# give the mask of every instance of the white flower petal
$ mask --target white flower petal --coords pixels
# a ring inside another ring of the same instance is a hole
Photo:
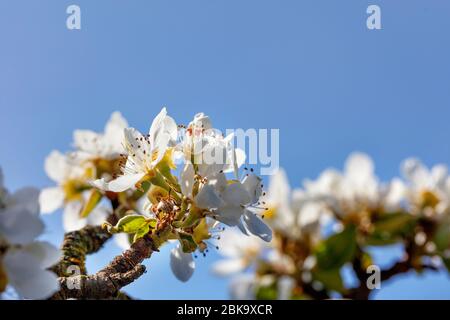
[[[268,193],[268,197],[269,197],[268,201],[271,205],[276,206],[289,203],[289,196],[291,191],[287,177],[285,172],[283,169],[279,169],[275,174],[270,177]]]
[[[126,190],[134,188],[137,183],[145,176],[145,173],[138,173],[136,174],[126,174],[119,177],[114,180],[107,182],[102,178],[91,182],[91,186],[92,185],[100,190],[107,191],[115,192],[117,193],[122,192]]]
[[[252,196],[248,193],[244,186],[239,182],[235,182],[227,186],[222,196],[223,200],[228,204],[232,204],[237,206],[250,204],[252,200]]]
[[[19,208],[13,208],[15,207],[2,210],[0,210],[0,234],[9,242],[13,244],[20,244],[24,245],[30,243],[44,231],[44,224],[37,215],[32,214],[26,210]]]
[[[41,213],[48,214],[46,213],[51,213],[63,206],[64,202],[65,195],[63,189],[59,187],[54,187],[50,188],[46,188],[42,190],[39,196],[39,201]]]
[[[278,300],[290,300],[292,295],[292,290],[294,289],[295,285],[295,280],[292,278],[288,276],[283,276],[278,279],[277,287],[278,289]]]
[[[61,251],[57,248],[48,242],[42,241],[38,241],[30,244],[23,248],[23,250],[34,256],[39,260],[40,268],[45,269],[49,268],[56,264],[60,260],[61,256]]]
[[[82,151],[86,152],[90,154],[97,154],[98,146],[100,142],[101,136],[97,133],[93,131],[89,130],[75,130],[73,134],[74,143],[74,147]]]
[[[323,205],[321,203],[313,202],[308,202],[303,205],[299,213],[298,218],[298,222],[301,228],[307,228],[311,226],[317,225],[320,221],[321,214],[323,209]]]
[[[217,208],[221,205],[222,201],[221,200],[216,193],[215,189],[213,186],[209,185],[204,185],[200,190],[196,197],[195,196],[195,201],[196,205],[200,208],[207,209]]]
[[[103,224],[106,220],[110,213],[111,212],[107,208],[102,206],[98,206],[88,215],[87,220],[87,224],[90,225],[95,226],[99,226]]]
[[[195,263],[191,253],[184,253],[179,245],[177,247],[171,250],[170,261],[170,266],[173,273],[177,279],[183,282],[187,282],[193,274],[195,267]]]
[[[254,174],[249,174],[243,179],[242,184],[247,191],[251,196],[251,201],[252,203],[256,203],[258,201],[262,194],[262,187],[261,182],[262,182],[261,178],[257,176]]]
[[[52,151],[46,159],[45,162],[45,170],[47,174],[53,181],[58,182],[63,182],[67,175],[69,170],[69,166],[67,161],[67,157],[58,151]]]
[[[183,195],[189,198],[192,198],[192,193],[193,187],[195,180],[194,181],[195,174],[193,166],[189,161],[185,166],[181,174],[181,184],[180,182],[181,190]]]
[[[400,208],[403,201],[406,195],[407,189],[403,182],[399,179],[398,178],[394,178],[390,183],[386,194],[384,198],[384,203],[385,209],[390,211],[394,211]]]
[[[65,231],[68,232],[75,231],[80,229],[87,225],[87,219],[84,219],[80,218],[80,214],[82,207],[82,203],[78,201],[72,201],[67,204],[64,209],[63,216],[63,226]]]
[[[30,187],[26,187],[16,191],[11,197],[10,201],[12,202],[10,205],[26,210],[33,214],[39,214],[39,197],[40,191],[36,188]]]
[[[3,261],[7,274],[9,284],[13,286],[19,295],[27,299],[44,299],[49,297],[59,289],[57,277],[54,273],[41,269],[41,263],[35,255],[23,250],[8,250]]]
[[[231,299],[236,300],[255,300],[256,291],[256,281],[253,274],[244,274],[234,277],[230,283],[230,289],[229,287]]]
[[[229,226],[237,226],[239,223],[241,217],[244,212],[244,210],[242,207],[234,205],[229,205],[221,207],[218,210],[214,211],[216,219],[221,222]]]
[[[230,259],[228,260],[222,260],[215,263],[212,267],[212,271],[216,274],[220,276],[228,276],[234,273],[237,273],[243,271],[247,267],[243,259]]]
[[[259,218],[253,213],[251,211],[247,210],[246,210],[243,216],[244,221],[249,232],[259,237],[263,240],[269,243],[272,239],[272,230]]]
[[[178,129],[176,123],[173,118],[167,115],[167,111],[166,108],[163,108],[153,121],[149,131],[150,136],[150,140],[154,143],[151,144],[154,145],[156,141],[160,139],[159,135],[167,135],[168,137],[167,142],[176,141],[178,133]]]
[[[123,152],[124,130],[128,126],[128,122],[126,120],[121,114],[122,113],[115,111],[111,116],[105,127],[105,131],[104,138],[107,142],[111,148],[111,152],[119,153]]]
[[[410,158],[405,160],[402,164],[402,172],[406,179],[412,183],[414,187],[419,188],[424,188],[428,187],[428,183],[430,174],[428,170],[422,163],[420,160],[414,158]]]

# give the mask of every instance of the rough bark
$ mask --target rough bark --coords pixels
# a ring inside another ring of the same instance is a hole
[[[72,277],[59,277],[60,287],[60,291],[55,294],[51,299],[57,300],[68,299],[109,299],[121,296],[120,289],[129,284],[138,278],[145,272],[146,268],[141,264],[143,260],[150,257],[155,248],[151,239],[147,237],[140,239],[132,245],[130,249],[126,250],[123,254],[116,257],[103,269],[92,275],[80,275]]]
[[[81,275],[87,274],[86,266],[85,265],[86,255],[94,253],[101,249],[105,242],[111,238],[111,234],[101,227],[87,226],[82,229],[77,231],[67,233],[64,238],[61,248],[62,253],[62,257],[59,263],[51,268],[59,277],[68,277],[73,275],[71,267],[76,265],[79,269]]]

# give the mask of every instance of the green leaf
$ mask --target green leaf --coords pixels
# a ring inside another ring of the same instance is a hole
[[[440,223],[437,228],[434,235],[433,240],[433,241],[436,245],[438,251],[444,251],[450,248],[450,221],[448,220]]]
[[[374,223],[374,227],[377,232],[384,233],[382,232],[390,233],[394,233],[396,234],[400,232],[405,230],[411,223],[415,218],[411,214],[407,213],[397,212],[399,213],[392,213],[383,215],[380,219]]]
[[[356,240],[356,227],[352,225],[348,225],[343,231],[330,237],[317,247],[316,252],[318,267],[322,270],[340,269],[345,263],[353,260],[356,250],[357,245]]]
[[[137,241],[139,239],[143,237],[150,231],[150,227],[149,224],[146,224],[145,226],[138,230],[135,234],[133,239],[133,243]]]
[[[374,223],[374,229],[372,233],[366,237],[366,243],[369,245],[374,245],[379,246],[390,245],[396,243],[402,239],[406,235],[413,231],[415,219],[411,214],[407,213],[399,212],[391,213],[384,215]]]
[[[116,232],[135,233],[136,233],[141,229],[147,225],[148,223],[145,217],[141,215],[133,214],[132,215],[128,215],[120,219],[116,226],[115,225]]]
[[[274,285],[268,286],[259,286],[256,292],[256,299],[259,300],[277,300],[278,296],[277,288],[275,284]]]
[[[450,272],[450,258],[443,258],[443,261],[448,271]]]
[[[195,251],[197,249],[197,245],[192,235],[187,233],[179,232],[178,235],[178,237],[180,241],[183,252],[187,253],[191,253]]]
[[[96,189],[92,189],[88,200],[84,205],[80,213],[80,218],[85,218],[94,210],[97,205],[101,200],[103,196],[101,192]]]
[[[343,282],[339,269],[334,269],[330,270],[317,270],[313,272],[313,279],[320,282],[329,290],[335,291],[341,293],[347,292]]]

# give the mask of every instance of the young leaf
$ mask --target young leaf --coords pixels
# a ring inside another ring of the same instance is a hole
[[[133,243],[137,241],[139,239],[143,237],[150,231],[150,227],[149,224],[146,224],[145,226],[138,230],[135,234],[133,239]]]
[[[114,229],[118,232],[132,233],[136,233],[141,229],[147,225],[147,222],[145,217],[141,215],[133,214],[132,215],[128,215],[120,219]]]
[[[340,269],[344,264],[353,260],[356,250],[357,245],[356,240],[356,227],[352,225],[348,225],[343,231],[330,237],[317,248],[316,253],[318,265],[321,270]]]

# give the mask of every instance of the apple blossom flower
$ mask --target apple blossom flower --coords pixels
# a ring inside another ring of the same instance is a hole
[[[402,165],[402,171],[408,185],[407,197],[411,202],[411,204],[420,210],[425,210],[425,214],[430,214],[437,217],[441,217],[446,213],[450,212],[450,177],[448,173],[448,168],[444,165],[437,165],[429,169],[421,162],[417,159],[411,158],[404,161]]]
[[[367,210],[381,209],[392,212],[401,209],[404,198],[404,186],[399,179],[394,179],[387,185],[380,183],[374,172],[374,166],[373,162],[368,155],[361,153],[353,153],[347,159],[344,170],[342,173],[332,169],[325,170],[316,181],[305,180],[304,184],[305,192],[309,197],[323,203],[322,210],[330,214],[334,214],[341,217]]]
[[[120,112],[115,111],[111,116],[106,125],[103,133],[99,133],[89,130],[76,130],[74,133],[74,145],[78,156],[85,159],[102,159],[111,160],[119,157],[119,156],[123,151],[124,129],[128,127],[128,122],[123,117]]]
[[[212,268],[213,272],[218,275],[223,276],[241,272],[248,268],[260,258],[264,249],[268,248],[267,243],[258,238],[252,237],[247,237],[241,233],[232,229],[228,229],[222,233],[220,239],[220,248],[219,253],[228,259],[221,260],[214,264]]]
[[[122,192],[132,188],[146,176],[155,176],[154,170],[157,164],[162,160],[168,149],[177,139],[178,131],[176,123],[171,117],[167,115],[167,111],[164,107],[153,121],[148,135],[144,135],[133,128],[125,128],[124,133],[125,140],[124,142],[127,155],[126,163],[123,169],[123,174],[117,178],[108,182],[103,178],[92,182],[92,185],[102,190],[116,192]]]
[[[0,168],[0,294],[9,286],[13,287],[19,296],[29,299],[46,299],[59,289],[56,275],[47,270],[60,259],[60,251],[49,243],[35,240],[44,230],[44,226],[39,217],[38,190],[31,188],[23,188],[10,195],[3,185],[3,176]]]

